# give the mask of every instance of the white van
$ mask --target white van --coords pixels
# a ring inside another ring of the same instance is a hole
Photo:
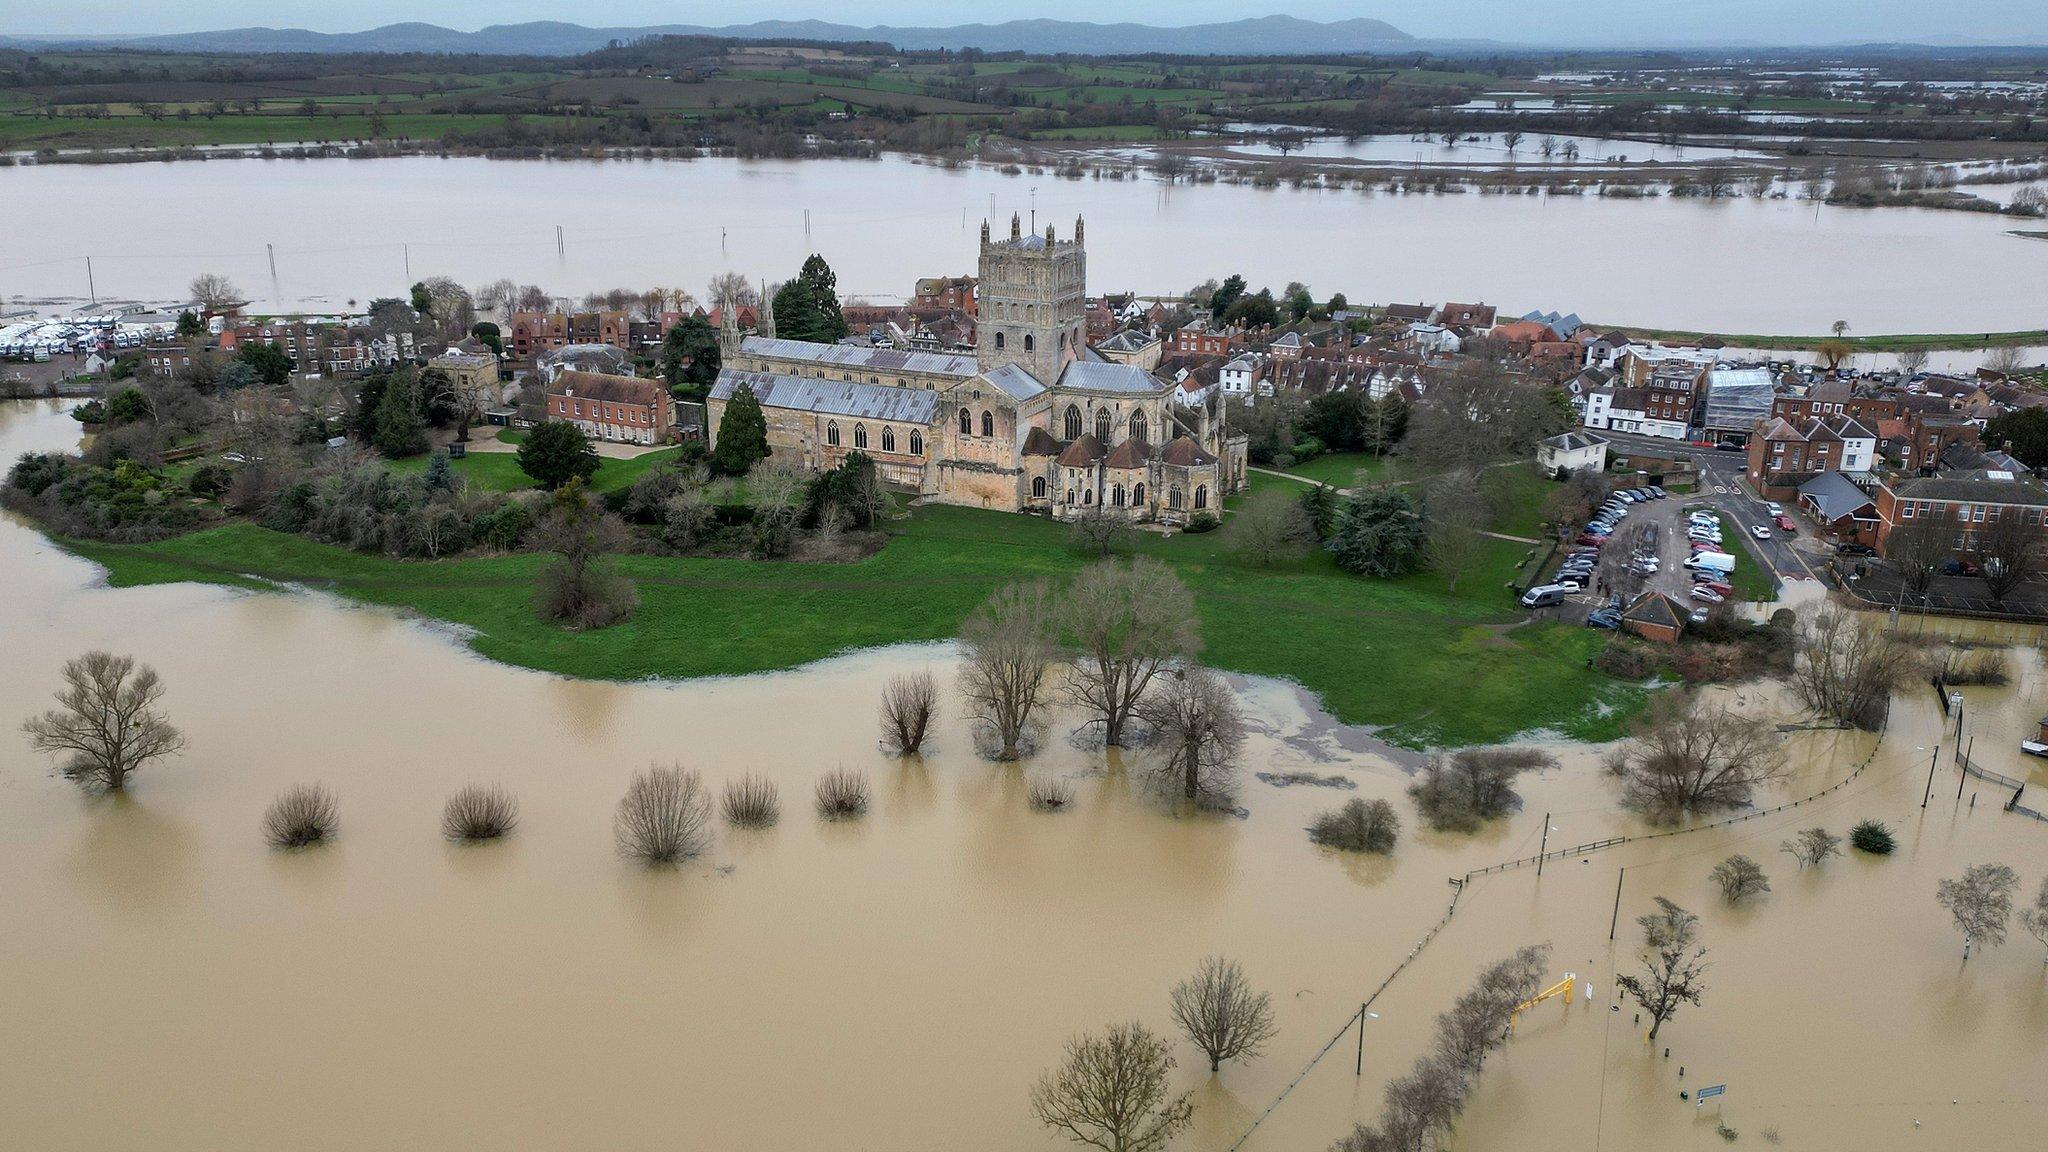
[[[1530,588],[1520,599],[1520,603],[1527,608],[1537,608],[1554,605],[1563,602],[1570,590],[1561,585],[1541,585]]]

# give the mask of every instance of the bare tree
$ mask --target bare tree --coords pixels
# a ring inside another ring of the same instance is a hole
[[[1031,1108],[1041,1123],[1078,1143],[1113,1152],[1152,1152],[1163,1147],[1190,1123],[1193,1105],[1189,1094],[1169,1095],[1167,1080],[1174,1063],[1166,1043],[1137,1022],[1110,1026],[1101,1036],[1085,1034],[1070,1040],[1063,1063],[1043,1075],[1031,1090]]]
[[[473,296],[476,308],[486,314],[495,316],[501,319],[508,319],[518,298],[519,288],[513,280],[501,278],[480,286],[474,290]]]
[[[1992,511],[1996,517],[1975,533],[1974,543],[1982,579],[1995,600],[2001,601],[2036,571],[2040,556],[2040,540],[2037,527],[2028,524],[2020,510],[2007,508]]]
[[[1127,562],[1103,561],[1084,569],[1069,586],[1059,612],[1066,631],[1073,638],[1074,652],[1061,686],[1062,697],[1102,726],[1105,744],[1122,745],[1133,713],[1163,667],[1192,658],[1202,647],[1192,593],[1168,566],[1146,557]]]
[[[1652,705],[1632,739],[1608,757],[1607,770],[1622,780],[1623,801],[1658,820],[1673,820],[1687,813],[1747,805],[1755,787],[1781,776],[1783,767],[1775,733],[1770,727],[1721,708],[1693,710],[1683,698],[1668,695]]]
[[[1400,821],[1391,804],[1383,799],[1366,800],[1352,799],[1340,809],[1321,814],[1310,828],[1310,839],[1314,843],[1347,851],[1386,854],[1391,852],[1398,838]]]
[[[1991,350],[1984,355],[1983,365],[1986,369],[2008,376],[2018,371],[2024,365],[2024,349],[2018,346],[2003,346]]]
[[[1909,346],[1897,352],[1895,358],[1901,373],[1908,378],[1918,375],[1924,368],[1930,358],[1927,349],[1915,346]]]
[[[2039,890],[2032,905],[2019,911],[2019,920],[2024,929],[2046,948],[2048,948],[2048,877],[2044,877]],[[2044,964],[2048,964],[2048,955],[2044,955]]]
[[[743,273],[729,271],[714,276],[707,287],[706,298],[717,309],[737,308],[741,309],[755,307],[759,302],[758,291]]]
[[[1731,856],[1716,866],[1709,874],[1709,878],[1717,885],[1728,902],[1737,903],[1749,896],[1769,892],[1771,888],[1767,875],[1757,863],[1746,855],[1737,854]]]
[[[969,715],[987,726],[997,741],[997,759],[1016,760],[1056,654],[1054,617],[1048,589],[1042,582],[1008,584],[998,589],[962,627],[963,666],[960,675],[961,690],[968,703]]]
[[[55,694],[59,707],[27,720],[22,727],[36,751],[66,756],[59,769],[65,776],[87,786],[117,791],[124,789],[130,775],[153,760],[174,754],[184,747],[184,736],[155,708],[165,689],[155,670],[146,664],[138,669],[132,658],[95,650],[66,662],[61,674],[66,685]]]
[[[676,767],[654,767],[633,777],[615,815],[615,832],[620,853],[653,864],[673,864],[698,855],[709,847],[711,836],[711,808],[709,796],[696,772]]]
[[[1895,633],[1851,611],[1830,603],[1801,618],[1797,634],[1797,650],[1791,681],[1793,692],[1810,711],[1833,722],[1874,730],[1881,725],[1887,706],[1909,663],[1910,654]]]
[[[1521,772],[1555,767],[1558,763],[1552,755],[1535,748],[1502,747],[1466,749],[1453,753],[1433,755],[1424,765],[1419,779],[1407,790],[1432,828],[1439,831],[1474,831],[1487,821],[1503,816],[1521,803],[1512,785]]]
[[[1131,530],[1126,516],[1111,511],[1099,504],[1085,506],[1071,521],[1070,538],[1074,550],[1085,555],[1108,558],[1126,546]]]
[[[1262,567],[1270,567],[1282,560],[1297,558],[1306,552],[1315,539],[1314,531],[1300,504],[1292,500],[1255,500],[1232,518],[1232,532],[1238,553]]]
[[[1910,523],[1901,522],[1885,537],[1884,558],[1900,575],[1908,590],[1915,596],[1925,596],[1933,578],[1952,555],[1951,530],[1931,518],[1925,516]]]
[[[885,687],[881,709],[884,744],[898,755],[918,755],[927,736],[937,708],[937,690],[935,681],[929,671],[893,676]]]
[[[444,808],[442,826],[444,836],[451,841],[470,842],[497,839],[509,834],[518,825],[517,803],[512,794],[500,786],[471,784],[461,788],[449,798]]]
[[[1482,534],[1488,519],[1486,507],[1474,474],[1465,470],[1454,470],[1434,476],[1426,485],[1425,500],[1428,511],[1429,535],[1428,550],[1432,567],[1445,578],[1447,590],[1454,593],[1459,579],[1479,561],[1486,549],[1486,539]]]
[[[748,773],[739,780],[728,782],[723,792],[721,804],[723,814],[727,822],[737,827],[762,828],[773,825],[779,817],[779,790],[775,783],[763,775]]]
[[[541,569],[536,580],[535,607],[541,617],[577,629],[601,629],[629,618],[638,606],[638,594],[633,582],[609,561],[608,554],[626,549],[631,538],[623,523],[585,490],[581,479],[572,479],[555,492],[548,512],[536,528],[530,541],[539,549],[556,553],[556,558]]]
[[[1820,827],[1815,827],[1800,831],[1780,845],[1780,851],[1790,855],[1796,860],[1801,869],[1811,864],[1817,864],[1829,857],[1840,854],[1841,838]]]
[[[231,314],[239,309],[246,298],[239,288],[226,276],[213,273],[204,273],[191,280],[188,290],[204,315]]]
[[[1973,945],[1981,940],[1986,946],[1996,946],[2004,941],[2014,893],[2018,885],[2018,876],[2009,866],[1994,863],[1969,866],[1958,879],[1943,879],[1937,886],[1937,902],[1950,912],[1965,938],[1964,960],[1968,959]]]
[[[1516,1008],[1539,992],[1549,955],[1547,946],[1528,946],[1483,970],[1470,989],[1459,997],[1450,1010],[1437,1015],[1434,1054],[1469,1080],[1479,1076],[1485,1057],[1504,1043]]]
[[[1175,783],[1184,799],[1210,805],[1223,805],[1233,796],[1236,761],[1245,740],[1244,720],[1233,695],[1219,676],[1201,666],[1183,666],[1160,678],[1158,689],[1142,698],[1135,714],[1150,726],[1167,751],[1166,758],[1156,771],[1159,778]]]
[[[1172,1017],[1181,1029],[1210,1059],[1213,1074],[1224,1060],[1257,1057],[1276,1032],[1270,994],[1252,990],[1237,962],[1216,955],[1204,958],[1194,975],[1176,985],[1171,992]]]
[[[338,827],[337,802],[332,792],[318,783],[295,785],[279,795],[265,811],[263,822],[265,837],[274,847],[287,850],[315,846],[332,838]]]
[[[1648,1039],[1654,1042],[1662,1026],[1685,1004],[1699,1005],[1705,989],[1701,978],[1710,966],[1706,962],[1707,949],[1698,942],[1698,917],[1662,896],[1655,898],[1660,910],[1637,918],[1643,930],[1645,955],[1641,975],[1624,975],[1616,978],[1617,987],[1641,1006],[1653,1019]]]

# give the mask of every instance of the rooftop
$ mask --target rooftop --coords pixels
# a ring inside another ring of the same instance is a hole
[[[729,400],[739,385],[746,384],[764,406],[875,420],[931,424],[937,411],[938,398],[935,391],[726,369],[721,371],[710,393],[711,400]]]
[[[764,357],[879,371],[905,371],[967,378],[979,373],[979,365],[972,355],[886,349],[751,336],[741,342],[741,353]]]

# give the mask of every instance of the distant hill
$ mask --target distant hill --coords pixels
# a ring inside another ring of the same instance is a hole
[[[458,53],[561,56],[575,55],[651,35],[696,35],[748,40],[847,42],[885,42],[907,50],[978,48],[994,52],[1101,54],[1165,53],[1195,55],[1290,55],[1364,52],[1415,47],[1416,39],[1383,21],[1359,18],[1323,23],[1278,15],[1228,22],[1165,28],[1131,23],[1105,24],[1040,19],[946,27],[858,27],[818,21],[766,21],[728,26],[671,25],[630,28],[592,28],[557,21],[496,25],[467,33],[425,23],[399,23],[355,33],[323,33],[300,29],[246,28],[179,34],[115,37],[0,37],[0,47],[27,49],[113,45],[164,50],[263,53]]]

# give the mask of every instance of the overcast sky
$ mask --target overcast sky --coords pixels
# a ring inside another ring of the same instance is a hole
[[[1955,35],[2010,41],[2048,38],[2048,0],[1806,0],[1441,0],[1425,5],[1358,0],[1248,5],[1242,0],[1122,0],[1114,4],[1076,0],[1033,0],[1003,7],[938,0],[729,0],[716,4],[675,0],[611,0],[599,6],[566,5],[557,0],[0,0],[0,33],[114,34],[192,31],[256,25],[348,32],[396,22],[423,21],[460,29],[544,19],[614,27],[675,23],[718,25],[773,18],[814,18],[854,24],[943,25],[1033,17],[1182,24],[1229,20],[1278,11],[1320,20],[1356,16],[1379,17],[1416,36],[1449,38],[1470,37],[1519,42],[1604,44],[1717,40],[1788,43],[1824,43]]]

